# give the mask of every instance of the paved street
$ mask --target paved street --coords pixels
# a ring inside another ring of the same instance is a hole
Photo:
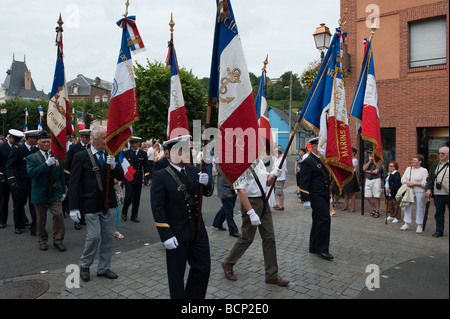
[[[365,203],[366,214],[362,216],[359,210],[361,206],[359,198],[357,202],[357,212],[350,213],[337,210],[337,216],[332,218],[330,251],[336,258],[332,261],[325,261],[308,252],[309,231],[311,224],[311,211],[304,210],[296,197],[296,189],[292,172],[294,158],[289,156],[288,165],[289,173],[285,188],[286,199],[284,211],[273,211],[273,217],[276,235],[279,272],[282,277],[291,281],[288,287],[282,288],[264,283],[264,266],[260,236],[256,235],[255,241],[234,268],[238,280],[234,283],[224,278],[221,263],[237,239],[211,226],[214,215],[220,206],[220,200],[215,196],[205,199],[204,205],[205,219],[211,247],[212,270],[207,295],[208,299],[376,299],[428,298],[433,299],[449,298],[449,264],[448,215],[447,211],[444,238],[434,238],[430,235],[434,232],[434,205],[431,209],[426,230],[421,234],[416,234],[414,230],[399,231],[401,224],[385,223],[384,217],[376,219],[369,216],[369,203]],[[141,223],[121,222],[120,229],[127,238],[121,240],[115,239],[114,253],[111,269],[120,276],[116,281],[95,277],[96,263],[91,268],[91,281],[80,284],[80,288],[66,288],[66,266],[70,264],[78,265],[84,242],[85,230],[75,231],[70,219],[66,218],[67,233],[65,242],[68,251],[64,253],[57,252],[51,245],[48,252],[39,252],[35,238],[27,234],[15,235],[12,225],[0,231],[2,261],[0,265],[0,298],[18,298],[12,293],[20,293],[20,287],[8,291],[5,287],[18,283],[48,283],[48,289],[32,298],[87,299],[169,299],[165,261],[165,251],[157,236],[149,206],[149,188],[144,186],[140,214]],[[380,273],[380,287],[369,291],[366,287],[366,279],[377,266]],[[235,208],[235,219],[239,227],[241,222],[238,202]],[[368,264],[372,270],[366,271]]]

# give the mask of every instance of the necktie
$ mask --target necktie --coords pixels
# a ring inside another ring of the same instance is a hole
[[[47,160],[49,156],[48,157],[48,152],[45,152],[45,159]]]
[[[181,169],[181,174],[186,177],[187,177],[186,173],[184,168]]]
[[[103,151],[98,151],[97,153],[99,156],[99,161],[101,168],[104,168],[105,164],[103,157]]]

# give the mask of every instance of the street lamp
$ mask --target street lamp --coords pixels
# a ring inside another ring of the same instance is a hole
[[[325,23],[321,23],[319,27],[317,27],[313,35],[316,47],[321,53],[321,61],[323,61],[325,53],[324,52],[328,49],[331,39],[332,36],[328,27],[325,26]]]

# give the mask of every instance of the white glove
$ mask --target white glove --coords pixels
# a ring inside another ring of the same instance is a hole
[[[115,157],[114,157],[110,155],[108,155],[106,160],[107,164],[109,164],[112,170],[114,170],[116,165]]]
[[[54,157],[49,157],[46,161],[45,163],[50,167],[54,165],[56,162],[56,158]]]
[[[277,178],[281,176],[282,172],[282,169],[278,168],[275,168],[270,174],[271,177],[277,177]]]
[[[199,183],[203,184],[203,185],[207,186],[209,181],[209,177],[207,173],[200,173],[198,174],[199,178]]]
[[[73,210],[70,210],[70,216],[73,221],[77,223],[79,223],[81,216],[81,214],[79,210],[77,209]]]
[[[177,248],[178,246],[178,242],[175,236],[171,238],[165,241],[164,240],[164,245],[167,250],[172,250]]]
[[[247,216],[248,214],[252,225],[255,226],[261,225],[261,222],[259,217],[254,210],[255,209],[251,209],[251,210],[247,212]]]
[[[305,201],[303,207],[308,210],[311,209],[311,202],[309,201]]]

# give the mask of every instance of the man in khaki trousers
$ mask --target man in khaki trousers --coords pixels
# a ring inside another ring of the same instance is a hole
[[[233,267],[253,242],[257,230],[258,228],[262,239],[263,252],[265,267],[265,282],[269,284],[273,284],[284,287],[288,285],[289,281],[281,278],[278,274],[278,269],[275,237],[272,216],[269,205],[264,206],[265,198],[265,191],[266,187],[271,185],[275,176],[279,177],[281,174],[281,170],[277,168],[268,174],[263,162],[259,161],[253,172],[248,174],[244,179],[240,181],[236,187],[241,203],[242,220],[241,235],[222,264],[224,272],[226,278],[232,281],[236,281],[237,279],[233,271]]]

